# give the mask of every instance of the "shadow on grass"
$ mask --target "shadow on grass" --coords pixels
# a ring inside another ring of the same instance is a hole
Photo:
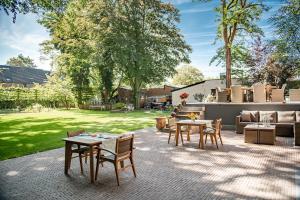
[[[64,145],[62,138],[66,137],[66,132],[72,130],[84,129],[89,132],[106,132],[118,134],[145,128],[154,125],[154,119],[142,117],[142,113],[134,113],[137,115],[132,115],[133,113],[127,114],[115,114],[118,120],[114,120],[111,113],[101,112],[98,115],[102,117],[94,117],[90,119],[84,116],[85,111],[79,111],[83,115],[81,116],[74,114],[74,117],[69,117],[70,113],[65,117],[62,117],[60,112],[58,117],[39,117],[38,115],[35,117],[27,117],[27,116],[15,119],[11,117],[8,119],[2,118],[0,124],[0,160],[11,158],[60,147]]]

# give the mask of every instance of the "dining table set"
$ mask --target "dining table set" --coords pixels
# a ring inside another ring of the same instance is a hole
[[[105,146],[105,148],[110,149],[114,151],[116,139],[121,136],[107,133],[88,133],[86,132],[73,137],[62,138],[64,142],[65,140],[65,157],[64,172],[67,176],[70,168],[71,161],[72,157],[72,147],[75,145],[79,145],[88,148],[88,152],[90,169],[90,177],[91,183],[95,183],[94,159],[95,153],[95,149],[101,147]]]
[[[213,120],[197,120],[186,119],[182,120],[178,120],[176,123],[176,127],[175,142],[176,146],[178,146],[179,136],[181,129],[182,126],[184,126],[188,127],[188,131],[190,132],[192,127],[198,127],[199,129],[199,134],[200,138],[199,143],[199,148],[204,149],[204,129],[212,126]],[[189,132],[188,136],[188,140],[190,140],[189,136],[190,134]]]

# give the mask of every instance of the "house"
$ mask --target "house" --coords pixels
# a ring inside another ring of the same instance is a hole
[[[180,94],[184,93],[184,92],[189,94],[189,96],[187,99],[187,103],[195,103],[199,102],[197,99],[197,95],[202,95],[205,97],[209,95],[214,95],[217,87],[222,88],[220,89],[226,88],[226,81],[223,79],[210,79],[212,80],[207,80],[199,82],[180,88],[172,90],[172,103],[173,105],[177,105],[181,103]],[[236,79],[232,79],[232,84],[239,84],[239,81]]]
[[[50,71],[45,71],[45,70],[28,67],[19,67],[4,65],[0,65],[0,84],[4,87],[20,86],[25,87],[32,87],[35,83],[42,84],[46,82],[48,77],[46,76],[50,74]]]
[[[171,102],[172,100],[172,96],[171,91],[175,89],[177,89],[176,88],[172,86],[165,85],[162,87],[150,88],[146,89],[142,89],[140,92],[140,106],[143,107],[147,104],[153,102],[162,103],[167,102]],[[132,90],[129,88],[123,87],[119,87],[118,90],[117,101],[120,102],[128,103],[132,102]]]

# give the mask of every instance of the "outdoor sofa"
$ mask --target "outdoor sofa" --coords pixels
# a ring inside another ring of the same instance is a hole
[[[236,133],[241,134],[243,133],[243,130],[246,125],[256,123],[263,123],[263,119],[264,117],[269,119],[271,125],[276,125],[276,136],[294,137],[295,143],[295,145],[300,146],[300,111],[242,111],[240,115],[236,117]]]

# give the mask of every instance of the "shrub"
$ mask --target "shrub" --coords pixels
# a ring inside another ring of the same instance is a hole
[[[122,109],[127,105],[125,103],[119,102],[117,103],[116,103],[111,107],[115,110],[116,109]]]

